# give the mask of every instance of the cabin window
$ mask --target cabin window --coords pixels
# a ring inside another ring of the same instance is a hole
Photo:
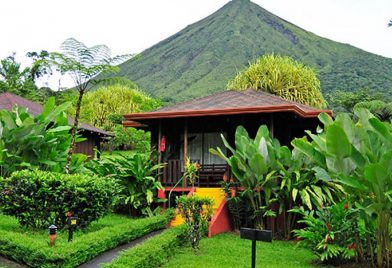
[[[217,156],[210,154],[209,149],[219,147],[226,155],[226,148],[223,143],[220,134],[222,133],[215,132],[211,133],[188,133],[188,155],[191,160],[195,162],[198,162],[202,164],[225,164],[225,161]],[[181,156],[183,159],[183,150],[181,147]],[[222,134],[226,137],[226,133]]]

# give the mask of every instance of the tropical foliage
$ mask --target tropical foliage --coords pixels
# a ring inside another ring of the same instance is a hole
[[[324,108],[326,104],[320,90],[320,82],[318,79],[314,70],[289,57],[271,54],[269,55],[265,55],[258,59],[245,70],[242,71],[232,80],[227,85],[228,89],[237,90],[253,89],[265,91],[269,93],[274,94],[291,101],[294,101],[318,108]]]
[[[162,164],[154,164],[151,153],[126,155],[121,155],[115,156],[101,160],[93,160],[88,163],[87,168],[94,173],[102,177],[113,178],[117,179],[121,186],[121,202],[127,206],[128,212],[134,215],[138,215],[142,214],[149,215],[153,215],[153,203],[158,202],[157,195],[157,190],[163,188],[160,182],[156,179],[158,172],[164,165]]]
[[[220,148],[214,149],[210,149],[210,152],[217,155],[226,161],[230,166],[233,174],[241,186],[245,189],[242,193],[245,198],[249,200],[252,208],[252,216],[255,228],[264,229],[264,224],[263,217],[267,215],[276,215],[269,208],[270,203],[273,202],[274,194],[278,186],[276,178],[278,175],[277,170],[278,168],[276,160],[279,156],[276,155],[283,152],[288,147],[284,147],[281,151],[276,150],[275,147],[280,147],[279,142],[275,139],[271,139],[269,132],[266,126],[260,127],[254,140],[250,138],[245,128],[241,126],[237,128],[235,135],[235,141],[236,149],[232,148],[222,134],[222,139],[225,145],[233,155],[228,158]]]
[[[261,126],[256,135],[255,139],[251,139],[245,129],[239,126],[235,135],[235,149],[230,146],[222,135],[222,138],[226,147],[231,151],[232,155],[228,158],[223,154],[220,148],[210,150],[213,154],[217,154],[224,159],[230,166],[234,176],[238,182],[234,181],[225,183],[226,192],[230,192],[230,188],[241,187],[245,189],[231,195],[229,204],[237,222],[245,223],[250,222],[258,228],[264,228],[264,216],[276,216],[278,211],[282,212],[290,209],[294,206],[303,204],[311,209],[316,206],[333,203],[335,197],[341,193],[342,189],[330,179],[317,175],[321,172],[308,161],[301,152],[295,150],[291,152],[287,146],[281,146],[278,140],[271,138],[267,126]],[[288,213],[285,228],[285,237],[289,237],[295,221]],[[252,215],[250,221],[246,219],[239,219],[240,215]],[[276,210],[271,209],[273,204],[278,204],[280,208]],[[250,206],[251,211],[247,211]]]
[[[38,228],[46,228],[52,224],[56,224],[59,229],[67,225],[67,211],[78,217],[78,226],[83,227],[88,226],[91,222],[100,218],[110,212],[116,201],[116,197],[118,186],[113,179],[80,174],[72,175],[39,171],[31,171],[26,170],[13,173],[8,179],[0,180],[0,205],[2,213],[16,217],[22,226]]]
[[[358,210],[353,209],[347,202],[343,202],[330,206],[317,208],[317,210],[307,211],[302,208],[294,209],[290,211],[300,214],[302,218],[299,223],[305,224],[305,228],[294,231],[295,235],[302,245],[310,249],[319,257],[321,261],[337,265],[343,262],[344,259],[351,259],[355,256],[355,252],[362,249],[358,248],[361,244],[362,240],[365,236],[365,231],[361,225],[361,221],[358,214]]]
[[[41,114],[37,116],[30,115],[26,108],[22,108],[15,106],[12,111],[4,110],[0,111],[0,175],[8,177],[14,170],[29,169],[38,169],[59,172],[64,168],[68,149],[71,141],[69,133],[68,119],[65,113],[66,109],[69,107],[70,103],[65,103],[56,107],[54,98],[50,98],[44,106]]]
[[[191,244],[194,249],[198,249],[200,241],[205,231],[208,227],[208,222],[212,214],[212,209],[213,203],[211,199],[203,197],[193,196],[190,197],[182,196],[177,199],[177,208],[184,219],[186,224],[188,228],[186,234],[187,239]]]
[[[349,197],[358,210],[367,230],[374,230],[374,241],[370,236],[367,240],[366,251],[371,262],[376,262],[378,267],[390,264],[390,219],[392,204],[391,194],[392,176],[391,162],[392,156],[392,124],[382,122],[373,116],[369,111],[359,107],[353,111],[358,119],[354,121],[348,114],[339,114],[334,121],[327,114],[321,114],[320,119],[324,125],[324,131],[318,135],[310,134],[311,142],[305,138],[293,140],[292,145],[308,156],[319,168],[323,170],[322,175],[342,184],[346,193],[350,193]],[[377,256],[375,261],[372,256]]]
[[[108,86],[89,92],[84,96],[81,107],[81,112],[80,117],[82,121],[107,130],[112,130],[115,125],[113,118],[116,116],[122,117],[124,114],[147,111],[153,110],[159,107],[160,105],[159,101],[152,98],[141,92],[135,84],[129,82],[129,85],[116,84],[114,85]]]

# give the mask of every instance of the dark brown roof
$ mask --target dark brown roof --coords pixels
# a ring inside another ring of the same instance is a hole
[[[41,114],[43,108],[41,104],[37,103],[16,95],[8,92],[4,93],[0,93],[0,111],[1,109],[12,110],[13,105],[16,105],[20,107],[24,107],[28,109],[28,112],[35,116]],[[112,136],[112,134],[103,130],[87,124],[85,123],[80,123],[79,129],[84,130],[85,130],[107,136]],[[68,119],[69,124],[71,125],[74,123],[74,119],[70,116]]]
[[[302,117],[316,117],[322,112],[332,114],[332,111],[319,109],[308,106],[291,101],[286,100],[282,98],[265,92],[248,89],[249,90],[239,91],[229,90],[204,97],[191,100],[170,106],[161,108],[152,112],[130,114],[124,116],[128,120],[155,119],[162,118],[187,117],[194,116],[223,115],[228,114],[262,113],[273,112],[279,112],[290,111],[295,113]],[[123,124],[127,126],[127,121]]]

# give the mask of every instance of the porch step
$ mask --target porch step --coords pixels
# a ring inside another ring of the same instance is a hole
[[[212,210],[213,211],[212,216],[213,217],[221,204],[225,199],[225,196],[223,191],[219,188],[196,188],[195,193],[194,191],[194,196],[203,197],[207,197],[211,199],[212,199],[213,203]],[[176,226],[184,223],[184,220],[178,212],[177,214],[170,224],[172,226]]]

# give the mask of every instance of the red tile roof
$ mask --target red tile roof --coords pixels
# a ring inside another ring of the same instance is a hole
[[[41,104],[34,102],[14,94],[7,92],[5,93],[1,93],[0,96],[0,109],[12,110],[13,106],[18,105],[16,106],[23,107],[28,108],[28,112],[35,116],[39,115],[42,111],[43,108]],[[81,130],[85,130],[101,134],[107,136],[112,136],[112,134],[103,130],[90,125],[81,122],[79,127]],[[74,123],[74,119],[70,116],[68,119],[69,124],[71,125]]]
[[[265,92],[248,89],[249,90],[239,91],[229,90],[204,97],[191,100],[166,107],[161,108],[152,112],[130,114],[125,116],[126,120],[156,119],[161,118],[185,117],[198,116],[219,115],[236,114],[259,113],[291,111],[302,117],[316,117],[322,112],[332,114],[332,111],[319,109],[287,100],[282,98]],[[123,124],[127,127],[127,121]]]

